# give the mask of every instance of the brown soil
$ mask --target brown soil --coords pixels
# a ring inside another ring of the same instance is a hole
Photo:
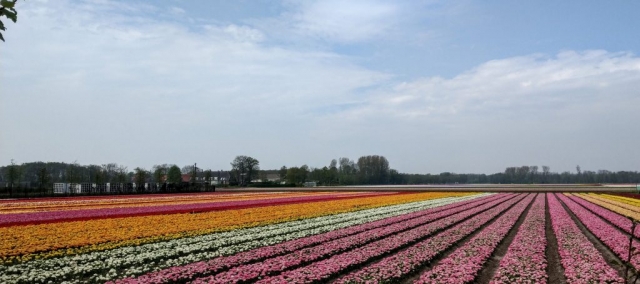
[[[565,209],[569,214],[573,220],[578,226],[583,233],[591,242],[604,258],[607,263],[618,272],[618,275],[623,278],[625,278],[625,272],[626,268],[621,259],[605,245],[594,235],[589,231],[575,215],[560,199],[558,199]],[[633,277],[630,277],[629,283],[633,281]]]
[[[564,270],[562,266],[558,248],[558,243],[554,232],[551,223],[551,219],[549,211],[549,207],[547,199],[545,195],[546,207],[545,213],[546,217],[546,227],[545,231],[547,240],[546,256],[547,262],[547,267],[548,283],[558,283],[563,284],[567,283],[564,274]]]
[[[492,257],[489,258],[479,273],[474,283],[486,284],[490,282],[499,266],[501,260],[505,255],[509,247],[516,235],[529,212],[530,209],[536,197],[535,197],[523,212],[510,231],[502,241],[498,245],[493,253]]]

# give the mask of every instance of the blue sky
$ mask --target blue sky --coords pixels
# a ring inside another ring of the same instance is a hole
[[[377,154],[387,156],[392,166],[403,172],[425,173],[454,172],[498,172],[511,165],[549,165],[553,171],[573,170],[578,163],[585,170],[640,170],[640,126],[640,93],[640,39],[637,1],[547,1],[525,2],[503,1],[163,1],[41,1],[19,1],[19,23],[9,24],[0,53],[0,164],[43,160],[101,164],[110,162],[149,168],[156,163],[199,164],[206,168],[227,169],[234,155],[251,155],[261,161],[262,168],[278,168],[283,165],[323,167],[333,158]]]

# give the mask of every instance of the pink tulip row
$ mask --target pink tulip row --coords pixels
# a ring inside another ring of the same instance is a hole
[[[522,212],[526,207],[531,199],[523,200],[520,198],[511,202],[502,204],[475,216],[463,222],[432,237],[418,243],[400,252],[384,258],[379,261],[352,272],[336,280],[335,283],[341,284],[354,283],[392,283],[396,282],[427,263],[453,245],[475,231],[507,209],[516,202],[521,201],[509,210],[506,214],[510,214],[509,212],[517,211]]]
[[[355,198],[373,195],[368,193],[347,195],[341,194],[334,194],[315,196],[303,196],[276,198],[244,200],[220,202],[183,204],[152,206],[112,208],[52,211],[26,213],[4,214],[0,220],[0,227],[68,221],[137,216],[160,214],[170,214],[196,212],[202,212],[220,210],[239,209],[243,208],[305,202],[324,201],[340,199]]]
[[[492,284],[523,283],[547,283],[547,275],[546,270],[547,264],[545,252],[547,241],[545,235],[545,195],[539,194],[529,210],[528,214],[520,227],[518,232],[510,245],[490,283]]]
[[[631,233],[632,221],[624,216],[609,210],[596,204],[590,202],[580,197],[571,196],[571,199],[584,207],[593,213],[610,222],[627,233]],[[640,228],[637,228],[635,234],[636,237],[640,237]]]
[[[498,245],[506,236],[513,227],[533,198],[533,194],[518,205],[516,208],[502,215],[459,248],[428,271],[422,274],[418,280],[414,282],[418,284],[435,283],[443,283],[458,284],[469,283],[473,281],[482,268],[487,259],[491,256]],[[540,198],[544,201],[544,196]]]
[[[366,245],[321,261],[314,262],[306,266],[293,270],[286,271],[279,275],[266,278],[256,282],[264,284],[269,283],[305,283],[325,281],[341,271],[363,264],[373,259],[384,255],[404,247],[422,239],[434,233],[450,227],[471,217],[476,216],[482,218],[486,215],[498,214],[505,210],[518,201],[523,197],[517,197],[508,200],[499,204],[489,204],[479,207],[445,218],[440,219],[432,223],[370,243]],[[198,283],[204,283],[211,279],[202,279]]]
[[[611,267],[607,263],[603,257],[594,246],[580,230],[568,213],[563,207],[554,194],[547,193],[549,212],[553,230],[557,239],[558,246],[558,250],[566,279],[568,283],[626,283],[623,279],[617,275],[616,271]]]
[[[625,261],[628,259],[629,235],[623,233],[596,215],[582,207],[575,202],[576,201],[582,200],[576,197],[570,198],[561,194],[560,193],[559,197],[565,204],[587,228],[587,229],[608,247],[619,257]],[[631,263],[636,269],[640,268],[640,258],[636,255],[631,258]],[[634,240],[633,245],[632,243],[634,251],[640,251],[640,243]],[[609,215],[616,214],[610,211]]]
[[[200,283],[232,283],[243,282],[262,277],[308,263],[358,247],[375,240],[390,236],[418,226],[423,228],[431,226],[430,222],[437,220],[449,218],[455,218],[459,215],[470,214],[469,211],[485,210],[494,206],[502,200],[498,200],[478,207],[477,205],[463,206],[468,210],[452,215],[446,211],[403,222],[364,232],[344,238],[328,242],[323,243],[317,246],[296,251],[292,253],[273,258],[257,263],[240,266],[214,276],[209,277],[199,280]],[[426,228],[423,233],[429,231]]]
[[[313,236],[298,239],[270,246],[262,247],[233,255],[220,257],[207,261],[203,261],[190,264],[184,266],[172,267],[133,278],[118,280],[114,283],[162,283],[188,280],[194,277],[217,273],[227,269],[300,250],[309,247],[334,241],[339,239],[338,243],[348,244],[345,240],[345,236],[353,239],[372,238],[378,238],[382,237],[380,228],[385,228],[391,226],[406,225],[410,222],[414,224],[428,222],[486,204],[494,204],[510,197],[506,194],[497,194],[495,195],[415,212],[364,224],[341,229]]]

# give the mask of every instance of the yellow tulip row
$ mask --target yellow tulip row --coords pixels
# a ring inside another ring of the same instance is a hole
[[[619,214],[630,217],[636,220],[640,220],[640,213],[638,212],[638,208],[625,208],[628,204],[621,203],[614,200],[610,200],[607,198],[600,195],[594,194],[575,194],[586,200],[603,207]]]
[[[45,258],[98,251],[128,246],[212,233],[328,215],[438,198],[469,195],[474,193],[409,193],[407,194],[389,195],[338,200],[292,204],[190,214],[175,214],[79,221],[0,228],[0,262],[5,263],[17,261],[25,261],[37,258]]]
[[[640,200],[638,199],[627,197],[615,195],[607,194],[601,194],[598,196],[602,196],[604,198],[611,200],[615,200],[615,201],[629,205],[640,208]]]

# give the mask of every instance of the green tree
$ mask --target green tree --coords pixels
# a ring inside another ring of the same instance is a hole
[[[81,180],[81,169],[80,165],[76,162],[74,161],[73,163],[68,165],[65,174],[67,184],[68,183],[74,183],[72,184],[79,183]]]
[[[128,170],[126,166],[123,166],[121,165],[117,167],[115,175],[115,179],[116,183],[121,183],[121,184],[130,182],[130,179],[128,179]]]
[[[22,173],[22,167],[19,165],[15,164],[14,160],[12,159],[10,165],[5,169],[6,173],[7,179],[10,185],[10,195],[14,194],[13,193],[14,184],[20,180]]]
[[[259,162],[257,159],[247,156],[237,156],[231,163],[232,168],[231,171],[231,178],[241,186],[245,186],[251,182],[258,174],[260,169],[259,166]]]
[[[286,180],[287,171],[287,167],[286,166],[282,166],[278,172],[279,174],[280,181],[282,181]]]
[[[182,176],[181,169],[176,165],[174,165],[170,167],[167,174],[167,179],[168,183],[176,184],[176,185],[181,183],[182,181]]]
[[[165,164],[161,165],[156,165],[154,166],[153,177],[155,183],[161,184],[165,182],[168,168],[167,170],[167,165]]]
[[[38,172],[38,181],[39,189],[42,190],[48,186],[51,179],[51,177],[46,167],[42,167]]]
[[[0,31],[6,31],[6,28],[4,24],[1,19],[2,17],[3,16],[9,19],[15,23],[17,22],[17,12],[15,9],[15,5],[17,1],[18,0],[0,0]],[[0,40],[5,41],[3,36],[1,32],[0,33]]]
[[[148,171],[147,171],[143,168],[138,167],[134,169],[135,174],[134,178],[136,183],[136,187],[139,189],[144,190],[145,182],[146,184],[149,175]]]
[[[388,183],[389,179],[389,163],[387,159],[383,156],[373,155],[365,156],[359,158],[357,163],[358,169],[358,176],[360,183],[365,184],[384,184]]]

